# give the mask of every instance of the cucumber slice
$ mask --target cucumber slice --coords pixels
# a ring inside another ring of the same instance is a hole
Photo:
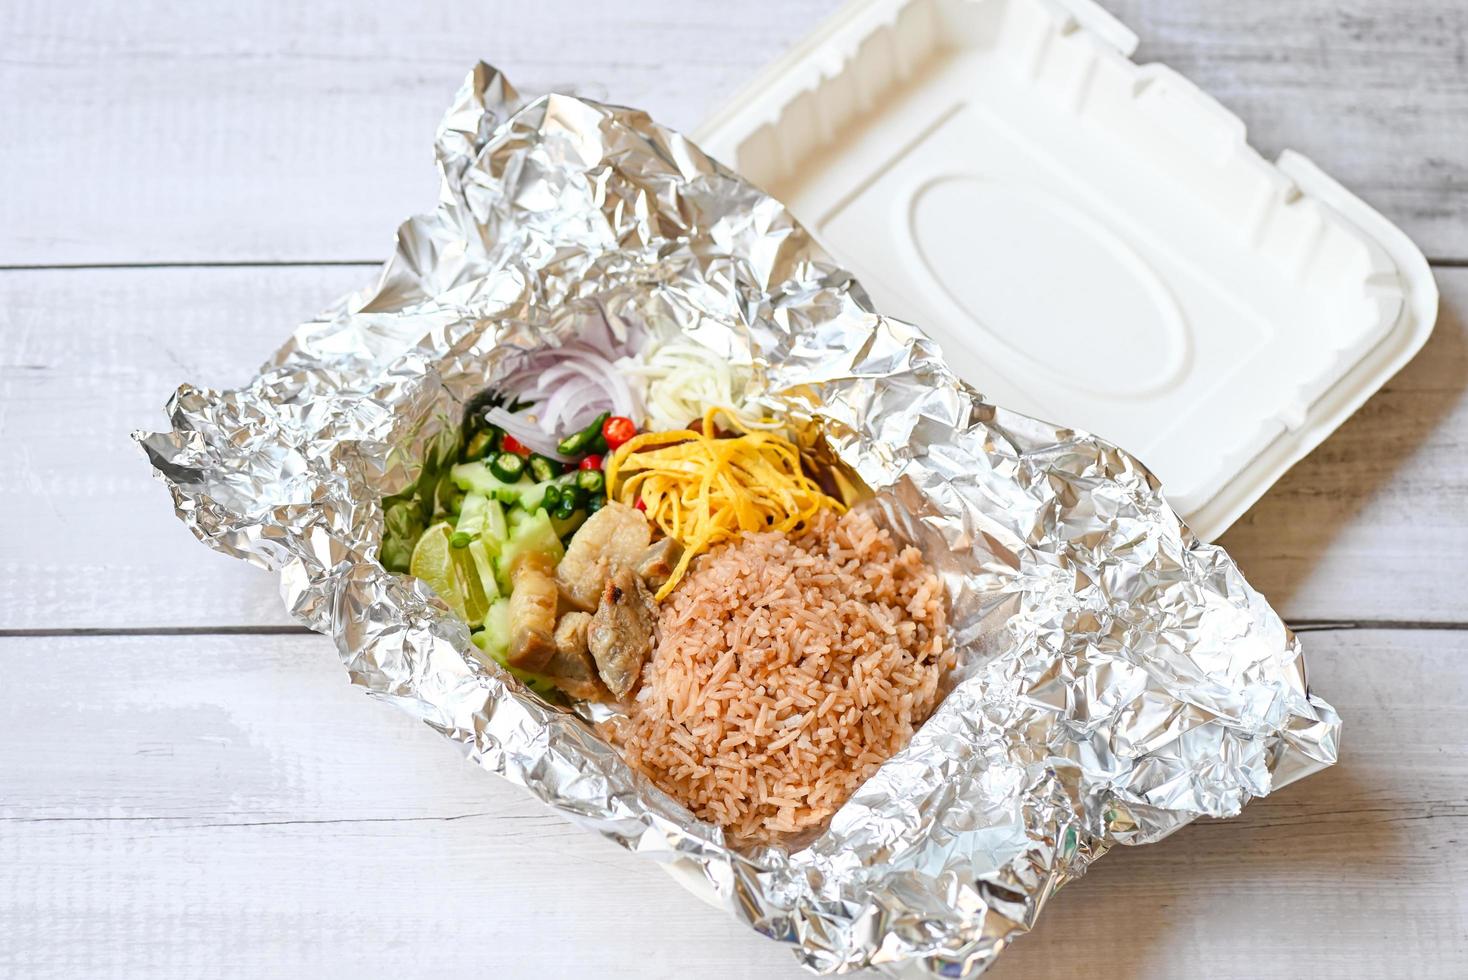
[[[486,598],[492,603],[500,598],[498,586],[495,575],[493,559],[483,541],[478,538],[469,543],[467,547]]]
[[[477,492],[469,492],[464,497],[459,516],[451,541],[453,548],[463,548],[480,537],[486,528],[489,507],[493,502],[486,496]]]

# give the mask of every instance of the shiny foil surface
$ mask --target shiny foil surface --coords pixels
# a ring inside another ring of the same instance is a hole
[[[1152,843],[1200,816],[1233,816],[1246,802],[1335,761],[1340,719],[1309,689],[1299,643],[1221,549],[1197,541],[1168,506],[1154,477],[1131,456],[1100,439],[1001,409],[951,373],[938,347],[916,328],[874,313],[864,292],[779,204],[640,112],[556,94],[526,102],[495,69],[477,65],[442,121],[435,146],[442,182],[436,211],[406,221],[376,283],[301,326],[247,387],[229,392],[182,386],[169,402],[170,430],[137,436],[189,528],[212,548],[279,572],[283,598],[297,619],[333,638],[353,681],[462,744],[478,765],[520,784],[576,822],[664,864],[682,881],[826,974],[872,967],[892,977],[974,977],[1032,924],[1050,895],[1114,845]],[[467,630],[424,585],[378,565],[382,495],[403,490],[457,424],[465,399],[510,372],[523,352],[561,343],[591,323],[634,338],[649,325],[669,325],[750,368],[762,403],[792,419],[814,452],[831,454],[868,484],[888,526],[919,544],[946,584],[959,663],[944,701],[906,749],[886,763],[815,839],[742,853],[635,772],[576,714],[545,704],[506,674],[473,656]]]

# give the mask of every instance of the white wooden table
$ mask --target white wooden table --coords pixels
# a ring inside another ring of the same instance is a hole
[[[203,550],[174,518],[127,431],[161,424],[161,403],[178,382],[237,385],[300,319],[368,277],[400,218],[430,205],[435,189],[428,148],[439,110],[475,57],[499,63],[524,90],[566,88],[639,106],[685,130],[829,10],[827,0],[481,3],[342,0],[201,3],[10,0],[0,8],[0,770],[0,977],[425,976],[796,977],[787,953],[691,900],[652,866],[572,827],[517,790],[474,771],[439,736],[351,689],[329,643],[288,623],[267,575]],[[1249,576],[1307,636],[1316,686],[1347,719],[1340,766],[1251,806],[1239,820],[1189,828],[1161,845],[1115,853],[1054,901],[1036,933],[1016,944],[992,977],[1463,977],[1468,970],[1468,239],[1468,6],[1460,0],[1116,0],[1112,8],[1144,38],[1142,56],[1170,62],[1242,115],[1262,149],[1299,148],[1399,222],[1434,258],[1444,312],[1427,350],[1225,536]]]

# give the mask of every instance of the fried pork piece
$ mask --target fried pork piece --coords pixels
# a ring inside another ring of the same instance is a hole
[[[651,543],[651,528],[645,516],[633,507],[612,500],[593,515],[577,530],[556,571],[557,582],[571,604],[586,611],[595,610],[607,580],[620,566],[634,564]]]
[[[554,639],[558,593],[550,558],[538,553],[527,553],[512,567],[510,576],[512,587],[509,603],[510,637],[506,660],[512,667],[539,673],[556,652]]]
[[[574,653],[588,651],[588,632],[592,617],[589,613],[581,611],[569,611],[562,616],[556,628],[554,638],[558,652]]]
[[[619,698],[625,697],[634,689],[644,663],[650,655],[657,610],[651,594],[633,569],[623,564],[607,581],[588,632],[588,645],[602,679],[612,694]]]
[[[592,618],[590,614],[580,611],[571,611],[563,615],[555,630],[554,639],[556,650],[542,672],[553,680],[557,687],[573,697],[583,700],[600,700],[605,694],[588,647],[588,631]]]
[[[651,590],[655,591],[661,588],[671,576],[674,568],[682,556],[684,548],[674,538],[664,537],[647,548],[638,558],[633,567]]]

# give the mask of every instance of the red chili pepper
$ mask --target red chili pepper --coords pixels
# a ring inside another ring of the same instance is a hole
[[[628,417],[612,416],[603,423],[602,434],[605,439],[610,450],[615,450],[620,446],[633,438],[637,433],[635,424]]]
[[[531,453],[530,449],[523,444],[511,434],[505,433],[501,442],[501,448],[505,451],[518,455],[528,457]]]
[[[643,511],[647,511],[647,506],[645,502],[641,497],[636,502],[635,506],[637,510]]]
[[[583,470],[601,470],[603,467],[603,456],[594,454],[586,457],[579,462],[578,469]]]

